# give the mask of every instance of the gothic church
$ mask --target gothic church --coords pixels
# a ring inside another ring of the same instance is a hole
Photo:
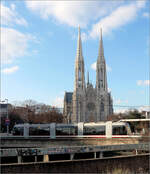
[[[102,30],[101,28],[100,41],[99,49],[96,67],[96,84],[95,88],[89,81],[89,73],[87,79],[87,83],[85,83],[84,61],[84,59],[82,53],[82,45],[80,33],[80,27],[79,29],[77,45],[77,51],[75,63],[75,77],[74,88],[74,92],[65,92],[64,101],[64,108],[63,113],[67,123],[89,122],[96,122],[103,121],[107,120],[107,117],[113,113],[113,103],[110,92],[108,92],[107,83],[106,63],[105,62],[103,43],[102,36]]]

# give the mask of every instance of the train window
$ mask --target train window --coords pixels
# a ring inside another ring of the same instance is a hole
[[[98,125],[96,126],[84,126],[83,131],[83,135],[105,135],[105,126],[102,126]]]
[[[117,126],[112,126],[112,130],[113,128],[112,133],[114,135],[127,135],[127,131],[125,126],[119,126],[121,125]]]
[[[23,127],[14,127],[13,130],[13,135],[21,135],[22,136],[23,135],[23,131],[24,131]]]
[[[41,127],[30,127],[29,130],[29,135],[31,136],[35,136],[33,135],[38,136],[38,135],[41,136],[39,135],[45,136],[43,135],[47,136],[50,135],[50,131],[49,127],[43,127],[45,128]]]
[[[64,127],[56,127],[56,136],[63,135],[77,135],[77,126],[67,126],[69,127],[66,126]]]

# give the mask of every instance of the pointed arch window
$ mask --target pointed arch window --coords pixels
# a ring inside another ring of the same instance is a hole
[[[101,108],[100,106],[102,113],[104,110],[104,100],[102,98],[101,104]]]
[[[101,75],[103,78],[103,68],[101,68]]]

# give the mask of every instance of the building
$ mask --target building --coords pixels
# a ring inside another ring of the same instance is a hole
[[[12,105],[8,103],[0,103],[0,117],[4,117],[2,116],[7,117],[7,115],[12,109]]]
[[[71,92],[65,92],[64,101],[64,105],[63,112],[64,122],[69,123],[71,123],[71,119],[72,109],[72,97],[73,93]]]
[[[107,82],[106,65],[105,61],[103,44],[102,33],[102,28],[101,30],[98,56],[97,60],[96,71],[96,86],[94,87],[89,81],[89,72],[87,76],[87,82],[85,83],[84,59],[83,57],[82,50],[82,45],[80,33],[80,26],[79,28],[78,38],[77,45],[77,51],[75,63],[75,77],[74,88],[74,92],[65,92],[64,101],[64,110],[63,112],[66,119],[66,122],[78,123],[79,122],[96,122],[103,121],[107,120],[107,117],[113,113],[113,103],[110,92],[108,92]]]

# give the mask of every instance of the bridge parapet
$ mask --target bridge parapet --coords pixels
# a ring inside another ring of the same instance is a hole
[[[112,145],[131,144],[137,144],[140,142],[144,143],[144,140],[135,136],[125,137],[118,137],[120,136],[113,138],[68,138],[62,139],[64,138],[51,139],[48,137],[25,137],[27,138],[21,137],[2,137],[0,146],[3,148],[20,147],[28,147],[45,148],[51,147],[70,146],[91,146],[89,145],[97,146]]]
[[[145,144],[130,144],[118,145],[114,145],[96,146],[74,146],[70,147],[70,146],[59,147],[41,148],[21,148],[5,149],[1,149],[0,152],[0,157],[17,156],[29,156],[46,155],[63,154],[68,154],[81,153],[98,152],[116,151],[131,150],[137,149],[138,150],[149,151],[149,144],[147,143],[143,143]]]

